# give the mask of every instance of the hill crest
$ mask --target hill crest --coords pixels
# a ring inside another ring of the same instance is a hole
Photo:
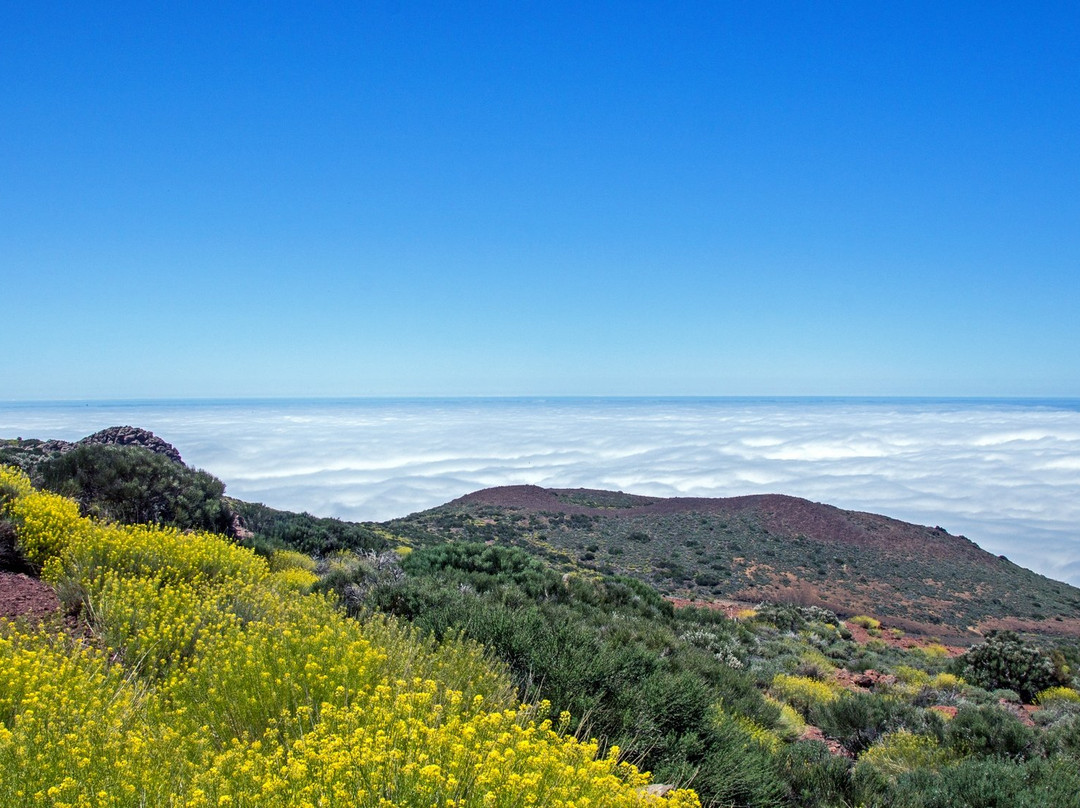
[[[971,638],[990,629],[1006,628],[1080,637],[1080,589],[1051,580],[986,551],[966,537],[872,513],[848,510],[779,493],[725,498],[656,497],[590,489],[552,489],[529,485],[483,488],[437,508],[387,523],[388,528],[426,540],[467,539],[520,545],[567,565],[634,576],[652,584],[667,596],[705,604],[722,600],[769,601],[826,607],[841,615],[870,614],[884,619],[887,625],[918,634]]]
[[[872,546],[887,541],[896,549],[924,553],[946,560],[959,555],[974,561],[992,565],[1002,559],[983,550],[965,536],[954,536],[941,527],[920,526],[875,513],[849,510],[789,495],[764,494],[719,498],[685,497],[655,497],[592,489],[551,489],[529,485],[486,488],[466,495],[443,506],[465,505],[500,507],[539,513],[546,512],[598,516],[636,517],[687,514],[711,514],[732,516],[751,514],[762,517],[767,528],[774,532],[801,535],[820,541],[835,541],[856,546]]]

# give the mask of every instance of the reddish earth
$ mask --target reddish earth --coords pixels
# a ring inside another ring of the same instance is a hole
[[[1024,633],[1047,634],[1053,634],[1075,638],[1080,638],[1080,617],[1058,617],[1053,619],[1035,620],[1015,618],[1005,618],[989,619],[979,622],[978,627],[979,631],[983,633],[992,630],[1009,630]]]
[[[848,690],[867,692],[874,690],[879,687],[893,685],[897,681],[895,676],[870,669],[859,672],[852,671],[842,668],[835,672],[834,679]]]
[[[693,600],[672,596],[664,597],[677,608],[697,607],[717,611],[723,611],[726,617],[730,619],[735,619],[740,611],[754,608],[757,604],[755,603],[721,599],[706,601]]]
[[[0,572],[0,618],[14,619],[19,617],[42,618],[60,611],[60,603],[52,589],[41,581],[20,573]]]
[[[1032,727],[1036,725],[1031,715],[1040,709],[1038,705],[1024,705],[1018,704],[1002,699],[998,702],[1002,708],[1016,717],[1024,726]]]
[[[804,741],[809,740],[824,743],[832,755],[841,756],[853,759],[854,757],[851,752],[844,747],[840,742],[826,737],[820,728],[812,725],[808,725],[798,740]]]

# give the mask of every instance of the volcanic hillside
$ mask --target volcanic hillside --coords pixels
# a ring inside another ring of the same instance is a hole
[[[954,636],[1005,627],[1063,634],[1080,634],[1080,589],[1041,576],[985,551],[963,536],[952,535],[942,528],[920,526],[874,514],[850,511],[790,496],[763,495],[728,498],[661,498],[583,489],[546,489],[534,486],[506,486],[474,492],[446,505],[386,524],[389,529],[423,542],[455,538],[519,544],[567,565],[611,571],[645,579],[670,596],[705,602],[731,600],[754,603],[764,600],[824,606],[844,615],[869,614],[885,619],[887,625],[918,633]]]

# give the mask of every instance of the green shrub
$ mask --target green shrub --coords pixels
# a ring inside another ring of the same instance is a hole
[[[223,498],[225,487],[223,483],[205,471],[194,470],[165,456],[137,446],[81,444],[64,454],[47,460],[39,465],[36,472],[45,488],[75,500],[83,514],[106,520],[128,524],[155,524],[225,533],[231,529],[232,511]]]
[[[864,615],[856,615],[847,621],[851,623],[869,630],[879,630],[881,627],[881,623],[879,619]]]
[[[950,753],[941,747],[937,739],[931,736],[914,734],[906,729],[900,729],[882,736],[859,757],[857,770],[870,769],[888,779],[894,779],[903,773],[922,768],[938,768],[950,761]]]
[[[973,647],[957,659],[958,672],[965,680],[988,690],[994,690],[1004,688],[1016,691],[1025,702],[1030,702],[1035,694],[1057,683],[1053,661],[1037,647],[1027,645],[1013,632],[999,632],[989,636],[984,644]]]
[[[1046,729],[1043,739],[1043,745],[1048,754],[1054,754],[1069,758],[1080,766],[1080,712],[1058,714],[1056,721]]]
[[[998,706],[963,706],[945,728],[945,744],[961,756],[972,756],[982,758],[997,758],[1014,761],[1024,760],[1037,751],[1035,733],[1025,726],[1014,716]]]
[[[810,711],[809,720],[823,731],[826,736],[836,739],[850,752],[857,756],[876,742],[886,733],[904,729],[917,734],[924,734],[941,737],[943,729],[943,719],[935,711],[923,710],[899,699],[867,693],[854,692],[834,701],[819,704]]]
[[[1065,761],[1035,760],[1019,765],[993,760],[971,760],[937,770],[919,769],[899,777],[886,798],[866,802],[867,806],[896,808],[1080,808],[1080,777],[1075,766]]]
[[[312,555],[326,555],[341,550],[363,551],[384,549],[387,543],[385,536],[368,526],[346,522],[338,519],[317,517],[307,513],[295,513],[273,509],[261,504],[230,500],[231,507],[240,515],[245,527],[254,535],[248,541],[258,551],[288,548]]]
[[[855,804],[848,760],[840,756],[832,755],[825,744],[815,741],[804,741],[791,744],[779,753],[780,766],[788,788],[791,802],[801,808],[831,808]]]

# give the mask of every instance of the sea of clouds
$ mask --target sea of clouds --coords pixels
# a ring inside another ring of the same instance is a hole
[[[224,479],[231,495],[286,509],[357,520],[383,520],[432,507],[479,488],[511,484],[614,489],[659,496],[731,496],[755,493],[783,493],[945,528],[1043,574],[1080,586],[1080,401],[975,401],[800,399],[450,399],[406,400],[65,403],[0,403],[0,437],[80,438],[106,426],[129,424],[148,428],[178,447],[187,462]]]

